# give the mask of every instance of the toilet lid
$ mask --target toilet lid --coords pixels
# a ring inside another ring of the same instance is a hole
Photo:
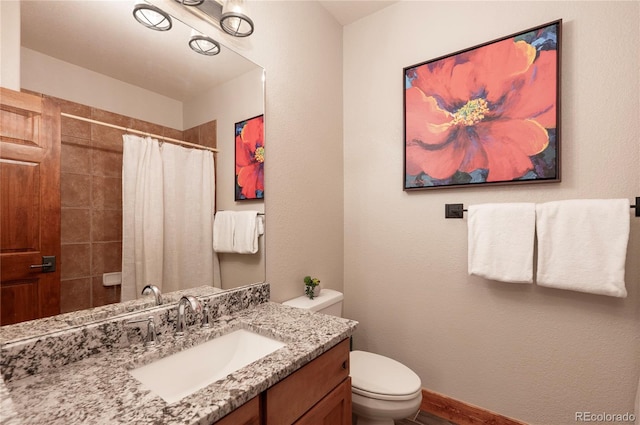
[[[396,399],[411,399],[421,392],[421,381],[417,374],[401,363],[389,358],[373,353],[361,351],[351,351],[350,356],[350,374],[352,381],[352,391],[367,397],[387,400]]]

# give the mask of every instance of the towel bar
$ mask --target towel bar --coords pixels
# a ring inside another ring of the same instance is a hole
[[[447,219],[451,218],[462,219],[463,217],[463,213],[469,210],[465,209],[463,204],[445,204],[445,218]],[[635,217],[640,217],[640,197],[636,197],[635,205],[630,205],[630,209],[635,209]]]
[[[262,212],[258,212],[257,215],[261,215],[263,216],[266,214]],[[214,211],[214,215],[216,212],[221,212],[226,210],[220,210],[218,211]]]

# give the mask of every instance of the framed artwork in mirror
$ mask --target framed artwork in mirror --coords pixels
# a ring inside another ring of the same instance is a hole
[[[451,54],[404,68],[403,82],[404,94],[404,190],[426,189],[504,184],[560,181],[560,53],[562,20],[558,20]]]
[[[264,199],[264,164],[265,156],[264,133],[264,115],[260,115],[235,123],[235,201],[246,200]]]

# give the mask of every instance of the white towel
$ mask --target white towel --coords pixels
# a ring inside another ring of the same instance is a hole
[[[617,297],[625,298],[627,294],[624,281],[625,263],[630,226],[629,210],[630,206],[628,199],[571,200],[551,202],[537,205],[538,266],[537,273],[537,285]]]
[[[258,250],[258,239],[260,235],[264,233],[264,223],[258,211],[251,211],[220,211],[215,214],[213,230],[213,247],[216,252],[223,253],[255,254]]]
[[[262,214],[258,214],[257,217],[257,226],[258,234],[259,236],[264,234],[265,230],[264,215]]]
[[[213,236],[213,248],[215,252],[226,253],[234,252],[234,242],[235,220],[236,214],[232,211],[219,211],[214,215]]]
[[[235,229],[233,242],[234,252],[245,254],[255,254],[258,250],[258,241],[260,226],[259,227],[258,211],[237,211],[235,218]]]
[[[468,273],[488,279],[507,282],[526,283],[533,283],[533,253],[535,229],[535,203],[500,203],[498,204],[482,204],[468,206]]]

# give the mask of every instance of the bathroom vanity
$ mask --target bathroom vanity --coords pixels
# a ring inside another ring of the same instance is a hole
[[[282,425],[286,424],[307,425],[329,424],[334,425],[351,425],[351,388],[348,365],[349,353],[349,341],[346,339],[308,364],[226,416],[214,424],[221,425]]]
[[[120,315],[35,336],[19,338],[8,329],[0,330],[3,339],[2,348],[3,401],[2,424],[30,424],[37,423],[60,424],[108,423],[117,424],[315,424],[322,423],[351,424],[351,388],[349,378],[349,339],[358,322],[311,312],[269,302],[269,284],[256,284],[234,290],[197,297],[211,310],[211,328],[200,328],[202,317],[191,313],[187,318],[188,328],[185,337],[175,338],[175,304]],[[168,403],[133,377],[131,370],[238,330],[243,329],[281,341],[285,346],[172,403]],[[132,321],[151,316],[157,325],[158,343],[155,348],[143,346],[147,327],[131,325]]]

